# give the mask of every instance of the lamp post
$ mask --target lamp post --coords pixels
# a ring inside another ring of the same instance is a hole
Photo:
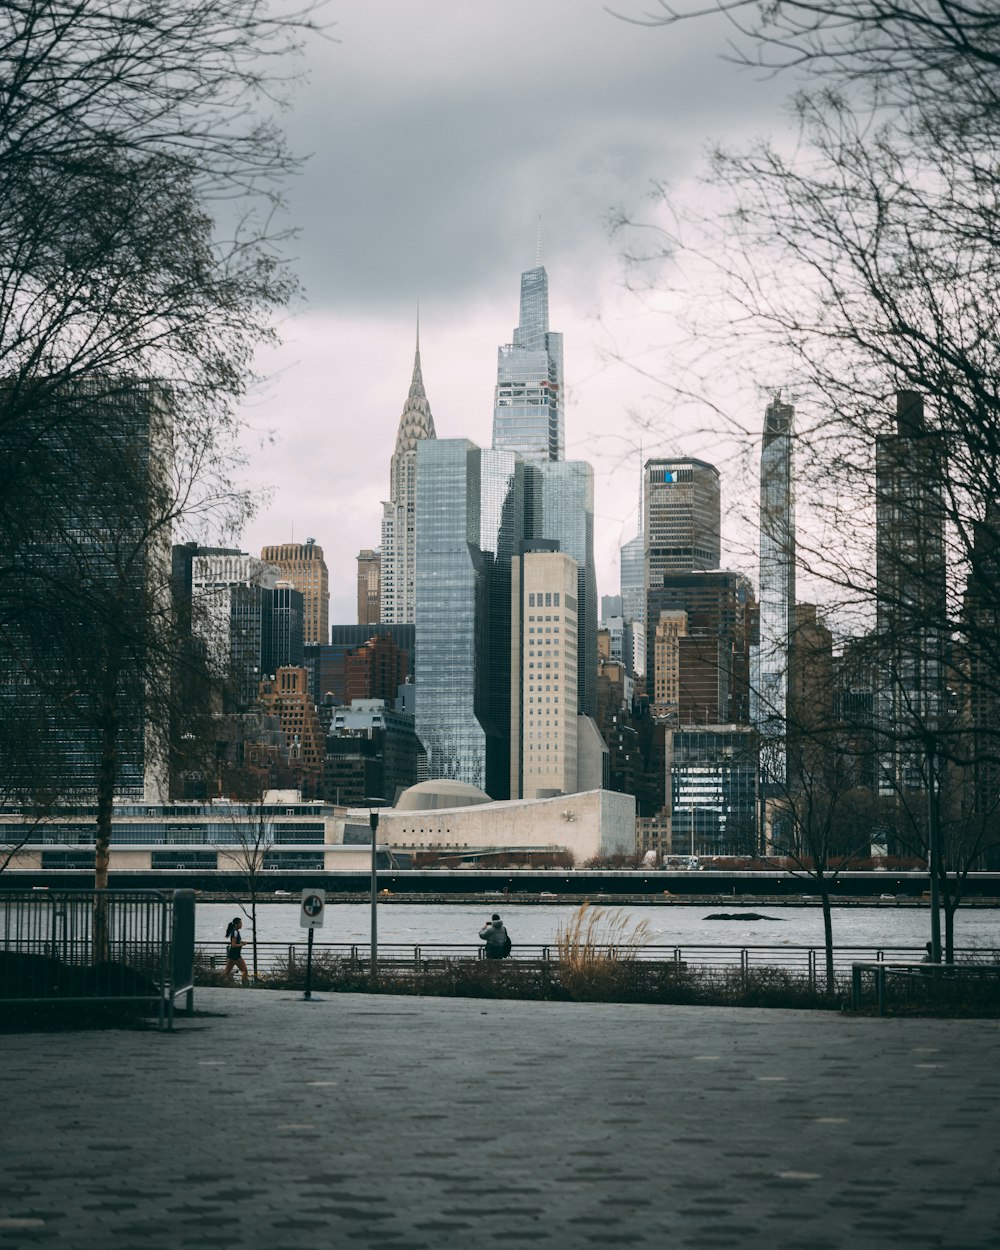
[[[935,736],[932,732],[927,738],[926,755],[928,770],[928,862],[931,920],[931,962],[937,964],[942,962],[942,950],[940,912],[940,885],[939,881],[940,859],[940,816],[938,798],[938,768]]]
[[[371,832],[370,891],[370,983],[373,989],[377,987],[378,977],[377,961],[378,957],[377,910],[378,883],[377,866],[377,832],[379,820],[378,808],[387,802],[381,797],[368,797],[364,801],[369,810],[369,819]]]

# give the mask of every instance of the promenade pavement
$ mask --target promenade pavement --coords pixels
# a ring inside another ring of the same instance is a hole
[[[180,1018],[174,1033],[107,1031],[0,1035],[0,1247],[125,1248],[231,1247],[235,1250],[371,1247],[387,1250],[649,1247],[791,1250],[865,1250],[869,1247],[1000,1247],[997,1098],[1000,1087],[1000,1027],[996,1022],[848,1018],[838,1014],[692,1007],[592,1005],[328,995],[310,1004],[291,992],[198,989],[195,1019]]]

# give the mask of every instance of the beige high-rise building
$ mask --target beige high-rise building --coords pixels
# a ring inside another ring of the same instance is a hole
[[[511,711],[511,797],[532,799],[576,792],[578,775],[577,612],[578,565],[573,558],[554,549],[555,544],[537,544],[541,549],[527,550],[512,560]]]
[[[687,612],[683,610],[662,610],[655,628],[654,647],[654,714],[662,717],[678,715],[680,706],[680,675],[681,639],[688,635],[688,621]]]
[[[289,581],[303,596],[303,640],[305,644],[330,642],[328,570],[323,557],[323,549],[310,537],[304,544],[290,543],[267,546],[262,549],[261,560],[278,568],[283,579]]]
[[[357,556],[357,623],[363,625],[378,624],[381,619],[381,553],[379,549],[362,549]]]

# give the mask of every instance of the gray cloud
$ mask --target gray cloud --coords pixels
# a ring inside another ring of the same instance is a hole
[[[291,195],[292,215],[302,232],[298,248],[311,302],[316,306],[389,309],[425,293],[430,298],[473,298],[504,283],[533,260],[535,216],[544,216],[546,264],[574,273],[575,295],[587,298],[588,259],[605,246],[604,221],[609,210],[638,203],[653,180],[685,176],[707,141],[768,124],[785,87],[759,81],[719,60],[718,26],[693,24],[669,31],[637,28],[610,16],[600,4],[574,0],[507,0],[495,3],[346,0],[337,6],[337,43],[314,43],[309,54],[310,85],[300,94],[286,126],[295,149],[314,153]]]
[[[616,590],[618,544],[634,534],[639,433],[630,425],[630,411],[651,415],[659,430],[641,435],[648,453],[655,438],[687,437],[686,449],[721,461],[722,449],[698,441],[697,420],[667,410],[649,379],[602,357],[602,347],[634,338],[660,359],[669,329],[663,320],[639,325],[639,309],[621,298],[616,242],[607,236],[608,213],[640,206],[653,181],[689,182],[712,140],[735,141],[776,126],[788,84],[762,81],[719,60],[728,26],[712,21],[666,30],[646,30],[612,18],[596,0],[338,0],[330,6],[337,42],[313,41],[304,64],[312,77],[283,121],[294,150],[314,153],[289,193],[290,219],[301,231],[295,250],[309,303],[287,328],[287,347],[261,364],[283,370],[266,397],[247,408],[252,425],[274,430],[274,444],[250,449],[252,481],[273,486],[273,497],[243,535],[246,548],[313,534],[324,547],[330,568],[333,620],[354,620],[354,557],[361,546],[376,545],[395,431],[410,379],[415,302],[422,304],[424,374],[439,435],[489,442],[496,345],[508,340],[517,317],[519,273],[534,262],[536,217],[543,215],[543,255],[550,274],[553,328],[565,331],[570,454],[592,459],[597,471],[597,551],[600,591]]]

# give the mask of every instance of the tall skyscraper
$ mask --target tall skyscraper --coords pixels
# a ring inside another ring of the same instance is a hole
[[[227,711],[242,711],[252,705],[259,693],[259,683],[268,673],[273,635],[273,615],[275,591],[279,576],[277,568],[238,550],[205,548],[192,558],[192,600],[196,607],[194,630],[205,642],[209,666],[214,675],[227,683]]]
[[[382,622],[392,624],[413,623],[415,618],[417,535],[416,531],[417,447],[422,442],[436,439],[435,428],[422,377],[418,326],[414,365],[410,388],[399,422],[396,444],[390,467],[390,499],[383,504],[380,586]]]
[[[86,375],[77,381],[38,377],[30,385],[11,377],[0,384],[10,436],[3,450],[4,573],[0,580],[0,787],[25,803],[61,801],[93,802],[113,763],[115,796],[162,803],[167,791],[166,724],[171,643],[163,634],[172,568],[168,521],[176,505],[170,470],[171,412],[167,396],[158,385],[123,377]]]
[[[357,555],[357,624],[374,624],[381,622],[381,550],[363,549]]]
[[[761,749],[762,780],[781,783],[785,776],[785,739],[788,714],[789,682],[795,626],[795,529],[792,461],[794,408],[777,397],[766,407],[760,467],[759,571],[759,640],[753,647],[751,659],[751,716],[763,743],[772,740],[774,750]]]
[[[493,454],[517,455],[525,462],[524,528],[518,537],[557,541],[560,551],[573,557],[578,566],[578,696],[581,715],[596,716],[597,636],[596,576],[593,549],[594,482],[592,465],[564,460],[565,446],[563,406],[563,336],[548,329],[548,277],[541,263],[521,276],[520,323],[515,330],[512,343],[499,348],[493,431]],[[504,496],[504,506],[511,515],[518,511],[520,496]],[[495,553],[508,564],[517,548]],[[510,582],[499,588],[502,595]]]
[[[665,574],[719,569],[721,561],[721,515],[720,476],[716,467],[696,458],[650,459],[645,464],[643,519],[644,549],[644,583],[648,591],[659,587]]]
[[[304,597],[289,580],[279,579],[274,588],[271,617],[271,633],[265,649],[263,671],[269,675],[284,667],[301,667],[303,663],[303,637]]]
[[[925,731],[937,728],[944,691],[946,596],[943,493],[946,456],[940,435],[925,425],[922,395],[903,390],[897,394],[896,433],[878,437],[876,445],[876,580],[879,669],[878,723],[882,742],[881,787],[886,794],[926,786],[923,742]]]
[[[635,675],[640,691],[645,689],[646,667],[646,581],[644,525],[644,475],[641,444],[639,450],[639,486],[636,536],[620,547],[620,582],[621,614],[628,639],[628,649],[630,658],[627,662],[630,676]]]
[[[676,723],[680,715],[681,678],[680,673],[681,640],[687,636],[687,612],[682,609],[662,609],[656,623],[654,633],[654,666],[652,687],[653,711],[656,716],[671,719]]]
[[[479,545],[480,525],[481,451],[465,439],[421,440],[417,445],[416,500],[417,526],[415,643],[420,660],[416,672],[416,732],[426,752],[429,777],[458,779],[487,791],[493,797],[504,797],[487,786],[498,751],[505,759],[510,745],[488,738],[483,706],[487,696],[485,653],[488,600],[488,569]],[[509,787],[509,769],[503,788]]]
[[[594,477],[592,465],[581,461],[558,461],[528,466],[533,485],[531,495],[530,537],[558,541],[560,551],[576,560],[578,580],[577,601],[578,623],[578,701],[580,714],[593,717],[597,710],[597,623],[598,611],[596,577],[593,549],[594,521]]]
[[[556,542],[528,542],[512,566],[511,750],[511,798],[540,798],[577,791],[577,563],[557,548]]]
[[[479,684],[479,717],[487,732],[490,748],[487,791],[495,797],[505,796],[510,773],[511,667],[512,634],[511,627],[511,587],[512,563],[530,529],[529,507],[531,486],[527,465],[516,452],[484,448],[479,454],[479,547],[483,562],[485,604],[484,633]]]
[[[720,570],[669,574],[647,595],[647,618],[654,627],[647,639],[647,678],[651,685],[656,674],[656,626],[663,612],[684,611],[687,615],[687,634],[678,641],[680,720],[701,723],[747,723],[749,719],[749,665],[750,621],[754,606],[752,586],[745,576],[734,571]]]
[[[329,641],[329,595],[328,572],[322,549],[313,538],[308,538],[304,544],[289,543],[266,546],[262,549],[261,560],[277,568],[283,578],[303,595],[303,635],[305,644],[325,643]]]
[[[528,461],[555,461],[563,459],[565,452],[563,405],[563,343],[561,334],[548,329],[548,280],[545,268],[540,264],[521,274],[520,321],[513,333],[513,342],[499,348],[492,442],[494,449],[516,451]]]

